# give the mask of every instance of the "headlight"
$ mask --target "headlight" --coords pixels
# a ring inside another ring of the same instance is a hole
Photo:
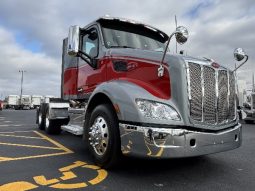
[[[166,120],[173,120],[180,121],[181,119],[177,111],[170,106],[158,102],[146,100],[140,99],[136,99],[136,103],[140,112],[141,112],[144,117],[153,119]]]

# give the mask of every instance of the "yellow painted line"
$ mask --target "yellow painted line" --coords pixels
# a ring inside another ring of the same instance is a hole
[[[18,182],[14,182],[2,185],[1,187],[0,185],[0,191],[22,191],[31,190],[36,188],[39,187],[35,185],[28,182],[22,181]]]
[[[85,165],[81,167],[83,168],[87,168],[91,169],[96,170],[100,169],[100,167],[93,165]]]
[[[0,160],[0,162],[9,161],[14,161],[19,160],[30,159],[37,158],[48,157],[61,155],[70,154],[69,152],[62,152],[58,153],[46,154],[42,155],[28,156],[24,157],[12,158],[4,160]]]
[[[90,184],[94,185],[99,183],[104,180],[107,176],[107,171],[106,171],[102,169],[98,170],[97,169],[98,174],[99,175],[95,178],[89,181]]]
[[[66,180],[72,179],[77,177],[73,172],[69,171],[67,172],[63,172],[63,175],[65,176],[59,177],[61,178],[59,179]]]
[[[14,158],[2,157],[0,157],[0,161],[4,160],[2,161],[6,160],[10,160]]]
[[[61,149],[69,153],[73,153],[73,151],[72,151],[61,144],[57,142],[42,134],[36,131],[33,132],[35,133],[43,138],[47,140]]]
[[[86,163],[81,161],[77,161],[75,162],[74,163],[74,164],[58,169],[62,172],[67,171],[69,171],[74,168],[80,167],[86,164]]]
[[[51,188],[62,189],[72,189],[83,188],[89,186],[85,183],[83,182],[81,183],[68,184],[64,184],[60,183],[50,186]]]
[[[33,177],[34,183],[24,182],[26,181],[21,181],[4,184],[5,185],[0,186],[0,191],[23,191],[32,190],[36,188],[38,188],[39,185],[44,187],[45,189],[47,185],[49,188],[62,189],[67,189],[72,190],[80,188],[84,188],[88,186],[89,185],[94,185],[98,184],[104,180],[105,180],[108,174],[106,170],[102,169],[100,169],[100,167],[93,165],[87,165],[87,163],[81,161],[77,161],[72,164],[68,166],[59,169],[60,171],[64,171],[68,169],[72,169],[78,167],[88,168],[91,169],[96,170],[98,175],[87,183],[85,182],[73,183],[67,184],[69,183],[61,183],[61,179],[62,181],[73,179],[78,177],[71,171],[62,172],[63,176],[59,179],[55,178],[51,179],[48,179],[43,175]],[[37,185],[34,184],[36,183]]]
[[[7,124],[3,124],[5,125],[0,125],[0,127],[19,127],[23,125],[15,125]]]
[[[10,134],[14,133],[18,133],[29,132],[34,132],[30,130],[31,131],[13,131],[9,132],[5,131],[6,132],[0,132],[1,134],[5,133],[9,133],[7,134],[12,133]]]
[[[9,143],[0,143],[0,145],[18,146],[25,147],[45,149],[57,150],[61,151],[62,150],[65,152],[60,152],[48,154],[36,155],[22,157],[12,158],[2,157],[0,158],[0,162],[9,161],[13,161],[27,159],[40,158],[44,157],[48,157],[61,155],[70,154],[74,152],[60,144],[44,135],[36,131],[15,131],[13,132],[0,132],[3,133],[7,133],[24,132],[33,132],[40,136],[39,138],[44,139],[50,142],[56,146],[58,147],[48,147],[32,145],[15,144]]]
[[[12,135],[0,134],[0,136],[9,137],[23,138],[36,139],[44,139],[40,137],[34,137],[26,136],[22,136]]]
[[[33,177],[34,181],[38,184],[44,186],[51,184],[54,184],[59,182],[59,180],[57,179],[52,179],[48,180],[44,177],[46,176],[35,176],[37,177]]]
[[[15,146],[21,147],[36,148],[45,149],[60,150],[64,150],[62,148],[54,147],[50,147],[40,146],[32,145],[18,144],[8,143],[0,142],[0,145]]]

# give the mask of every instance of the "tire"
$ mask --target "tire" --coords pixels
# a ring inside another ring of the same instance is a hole
[[[85,128],[85,139],[89,150],[93,157],[96,164],[101,167],[108,169],[114,167],[118,162],[121,156],[120,139],[118,120],[113,108],[110,104],[103,104],[98,106],[92,111],[91,116],[89,120],[89,124],[88,128]]]
[[[243,121],[247,124],[253,124],[255,122],[251,120],[245,120]]]
[[[57,120],[55,120],[49,119],[49,116],[47,112],[45,119],[45,130],[47,134],[60,134],[61,132],[61,123]]]
[[[37,120],[38,128],[41,130],[45,130],[45,116],[40,108],[37,113],[38,113],[37,116],[38,114]]]

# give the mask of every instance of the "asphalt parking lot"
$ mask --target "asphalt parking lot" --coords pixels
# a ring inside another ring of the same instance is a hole
[[[65,189],[74,190],[105,190],[109,191],[116,190],[201,190],[254,190],[255,186],[255,125],[243,125],[243,146],[236,150],[200,157],[182,159],[160,160],[129,158],[125,157],[118,168],[111,171],[107,171],[94,165],[92,160],[82,141],[81,137],[75,136],[65,132],[60,135],[50,136],[39,130],[35,123],[35,110],[29,110],[19,111],[11,110],[0,111],[0,191],[47,190],[61,190]]]

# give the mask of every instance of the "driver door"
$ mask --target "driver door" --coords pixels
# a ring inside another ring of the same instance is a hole
[[[101,64],[99,60],[97,69],[95,69],[90,66],[83,60],[79,58],[78,79],[77,89],[78,93],[78,97],[85,97],[90,95],[97,86],[99,84],[105,81],[106,81],[106,70],[105,65]],[[89,55],[93,58],[97,59],[100,59],[100,51],[101,49],[100,36],[98,33],[97,27],[93,26],[86,31],[90,31],[82,37],[82,51]]]

